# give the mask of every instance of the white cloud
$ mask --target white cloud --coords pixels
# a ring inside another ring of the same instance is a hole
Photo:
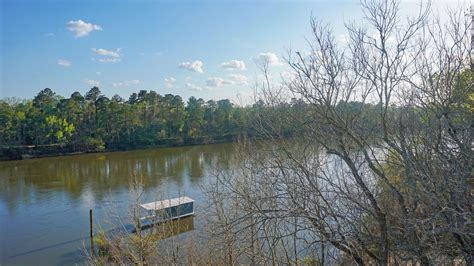
[[[219,87],[227,85],[229,85],[233,84],[233,82],[229,80],[224,79],[215,77],[211,77],[213,78],[208,78],[206,81],[206,86],[211,87]]]
[[[119,62],[122,60],[119,58],[101,58],[97,61],[105,63],[114,63]]]
[[[66,67],[70,67],[72,64],[71,62],[65,59],[59,59],[57,62],[58,65]]]
[[[136,85],[140,83],[140,81],[138,80],[130,80],[128,81],[124,81],[112,83],[112,86],[115,87],[126,87],[132,85]]]
[[[165,82],[170,83],[175,83],[176,81],[177,80],[173,77],[168,77],[170,78],[165,78]]]
[[[69,31],[74,32],[76,38],[79,38],[84,37],[89,35],[89,33],[95,30],[99,31],[103,30],[101,26],[86,22],[82,20],[78,20],[76,21],[70,21],[67,23],[67,27]]]
[[[206,86],[211,87],[218,87],[230,85],[246,85],[247,83],[247,77],[243,75],[237,74],[232,74],[231,76],[230,74],[228,79],[226,79],[215,77],[208,78],[206,81]]]
[[[102,73],[100,72],[96,72],[95,71],[96,75],[100,76]]]
[[[111,63],[115,63],[121,61],[121,56],[120,51],[121,53],[121,48],[116,49],[115,51],[111,50],[108,50],[100,48],[99,49],[95,48],[91,48],[92,51],[98,55],[102,57],[97,60],[100,62]]]
[[[120,54],[121,48],[116,49],[115,51],[103,49],[102,48],[96,49],[98,48],[92,48],[91,50],[97,54],[102,56],[109,57],[119,58],[120,56]]]
[[[187,62],[179,63],[178,68],[186,69],[190,71],[201,73],[203,73],[203,62],[199,60],[195,60],[197,61]]]
[[[220,66],[225,69],[232,70],[245,70],[246,68],[245,62],[244,61],[236,60],[230,60],[232,61],[224,62],[220,65]]]
[[[188,82],[188,83],[185,84],[185,85],[189,90],[196,91],[200,91],[204,90],[200,87],[194,84]]]
[[[96,80],[88,79],[87,79],[83,81],[85,82],[85,83],[90,86],[99,86],[100,84],[100,82]]]
[[[237,74],[233,74],[229,75],[229,78],[234,84],[239,85],[246,85],[248,80],[248,79],[245,75]]]
[[[165,81],[166,86],[169,88],[173,87],[176,81],[177,80],[173,77],[168,77],[170,78],[166,78],[164,79]]]
[[[261,53],[256,57],[257,62],[264,64],[268,64],[270,66],[275,66],[280,65],[282,64],[276,54],[272,53],[268,52],[270,53]]]

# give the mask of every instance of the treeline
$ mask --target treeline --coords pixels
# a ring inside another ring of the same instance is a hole
[[[0,159],[18,159],[46,155],[111,150],[124,150],[144,147],[165,146],[173,146],[231,141],[240,135],[254,136],[254,127],[268,128],[268,132],[275,132],[275,127],[279,127],[280,137],[290,137],[302,133],[305,125],[312,115],[309,105],[300,99],[293,99],[275,104],[266,103],[260,100],[252,105],[244,106],[235,105],[228,99],[206,101],[200,98],[190,97],[186,102],[178,95],[169,94],[161,95],[154,91],[142,90],[125,99],[116,94],[110,99],[101,93],[99,87],[93,87],[84,95],[76,91],[68,98],[63,97],[48,88],[41,91],[31,100],[5,99],[0,101]],[[367,114],[365,125],[369,125],[374,118],[377,106],[356,102],[338,103],[338,111],[343,115],[354,115],[362,111]],[[322,131],[325,125],[321,124]],[[262,136],[272,138],[275,136]]]
[[[255,106],[243,107],[232,104],[229,99],[205,101],[191,96],[185,104],[181,96],[171,94],[161,95],[154,91],[142,90],[131,95],[127,100],[117,95],[109,98],[102,94],[98,87],[93,87],[84,95],[76,91],[68,98],[63,97],[48,88],[41,91],[31,100],[15,100],[9,99],[0,101],[0,143],[3,157],[14,159],[27,148],[39,153],[58,153],[109,150],[117,150],[159,145],[168,146],[230,140],[237,135],[248,132],[249,116]]]

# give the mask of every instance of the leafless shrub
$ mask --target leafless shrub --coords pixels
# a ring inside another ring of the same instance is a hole
[[[266,65],[261,68],[267,77],[259,88],[259,102],[262,107],[255,122],[255,127],[264,141],[240,141],[242,163],[235,173],[224,172],[217,176],[211,195],[217,210],[215,217],[227,244],[229,263],[234,263],[235,254],[258,264],[295,263],[309,254],[315,254],[320,263],[337,263],[326,261],[330,256],[341,263],[348,258],[358,264],[420,263],[425,265],[461,261],[468,265],[473,265],[472,164],[472,104],[473,81],[470,36],[470,17],[466,17],[463,10],[452,11],[446,23],[430,13],[430,5],[421,5],[417,14],[404,20],[400,17],[398,0],[363,0],[362,4],[365,25],[345,24],[350,39],[346,47],[341,47],[329,27],[312,18],[311,23],[313,35],[308,52],[290,52],[287,61],[296,77],[277,87],[269,83]],[[289,92],[304,103],[305,111],[296,114],[280,106],[288,106],[287,96]],[[288,120],[296,124],[300,133],[297,139],[287,139],[285,131]],[[335,250],[341,256],[331,256]]]

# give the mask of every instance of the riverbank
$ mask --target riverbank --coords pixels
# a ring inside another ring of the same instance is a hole
[[[153,145],[142,145],[110,147],[105,147],[104,149],[84,150],[77,150],[74,145],[61,145],[57,144],[51,145],[37,145],[0,147],[0,161],[24,160],[38,158],[60,156],[68,156],[95,153],[122,151],[129,151],[142,149],[155,148],[176,147],[200,145],[223,143],[235,142],[240,135],[232,134],[233,135],[215,136],[209,136],[194,138],[172,138],[164,139]]]

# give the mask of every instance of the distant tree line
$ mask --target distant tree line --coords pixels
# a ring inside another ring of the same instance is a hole
[[[206,101],[200,98],[190,97],[186,104],[180,96],[171,94],[161,95],[154,91],[141,90],[132,94],[127,101],[118,95],[109,98],[102,94],[98,87],[93,87],[83,96],[80,92],[75,92],[68,98],[58,95],[52,90],[47,88],[39,92],[33,100],[20,100],[6,99],[0,101],[0,144],[4,153],[12,152],[16,148],[28,147],[47,153],[49,148],[52,152],[65,151],[91,151],[124,149],[157,145],[177,145],[190,140],[201,142],[211,141],[217,138],[230,138],[239,134],[247,133],[248,115],[253,107],[242,107],[232,104],[230,100],[226,99],[216,101],[212,100]],[[15,155],[9,154],[3,156],[10,157]]]
[[[270,132],[274,131],[277,126],[286,138],[301,134],[302,124],[293,119],[286,119],[290,113],[294,116],[302,118],[312,116],[308,105],[304,100],[292,98],[277,105],[271,105],[261,100],[251,105],[245,106],[236,105],[227,99],[206,101],[200,98],[190,97],[186,104],[180,95],[169,94],[161,95],[154,91],[141,90],[137,93],[131,94],[127,101],[118,95],[109,98],[102,94],[98,87],[93,87],[84,96],[78,92],[73,92],[69,98],[62,97],[49,88],[43,89],[31,100],[7,99],[0,100],[0,137],[1,159],[20,159],[22,154],[37,156],[48,154],[59,154],[75,152],[90,152],[108,150],[123,150],[143,147],[164,146],[174,146],[192,144],[202,144],[234,140],[238,135],[255,136],[254,129],[264,127]],[[375,113],[376,107],[370,104],[355,102],[341,103],[337,107],[347,113],[359,112],[364,109],[367,114]],[[273,118],[263,121],[262,116]],[[365,119],[370,123],[370,114]]]

